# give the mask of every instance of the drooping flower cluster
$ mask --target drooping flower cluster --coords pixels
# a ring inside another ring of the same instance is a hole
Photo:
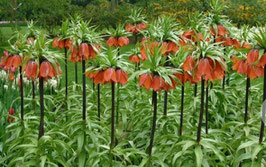
[[[21,66],[21,61],[22,63],[21,57],[18,55],[9,55],[7,51],[4,51],[4,55],[1,59],[0,63],[0,67],[4,69],[5,71],[9,71],[9,81],[14,81],[14,74],[19,66]]]
[[[70,61],[74,62],[74,63],[82,61],[82,59],[87,60],[92,59],[90,58],[95,58],[95,57],[100,50],[100,46],[96,44],[91,45],[87,43],[82,43],[79,45],[71,45],[70,50],[71,54]]]
[[[248,52],[247,57],[246,59],[241,59],[236,57],[232,57],[233,65],[232,69],[237,71],[237,73],[242,74],[247,74],[248,77],[252,79],[263,76],[264,72],[264,70],[263,68],[266,63],[266,53],[263,54],[259,60],[259,50],[257,49],[253,49]]]
[[[127,83],[128,79],[128,74],[120,69],[107,68],[107,69],[99,71],[93,72],[89,72],[86,74],[90,79],[94,79],[94,83],[97,84],[101,83],[102,84],[114,82],[115,83],[120,83],[121,85],[125,85]]]
[[[169,77],[171,81],[171,85],[164,80],[161,76],[157,75],[150,74],[146,73],[145,73],[141,75],[140,74],[139,81],[139,85],[140,87],[144,87],[148,90],[149,89],[151,89],[155,91],[165,90],[174,89],[176,84],[174,79],[171,77]]]
[[[226,64],[223,58],[219,56],[211,55],[207,55],[204,57],[193,57],[192,55],[188,55],[186,59],[183,64],[183,68],[185,72],[191,72],[193,75],[192,83],[196,83],[202,80],[203,77],[207,82],[208,80],[213,81],[216,79],[223,79],[223,78],[225,75],[226,68]],[[215,56],[215,59],[211,58],[211,57]],[[208,53],[208,52],[209,51],[205,52]]]
[[[106,41],[107,46],[122,47],[128,45],[129,43],[129,39],[126,37],[110,37],[107,41],[107,43]]]
[[[127,32],[131,32],[136,34],[140,32],[141,31],[142,31],[147,28],[147,27],[146,23],[142,22],[141,23],[133,24],[127,24],[125,28]]]
[[[71,39],[61,39],[57,37],[55,38],[54,39],[52,45],[53,48],[57,48],[61,49],[65,48],[69,49],[71,45],[72,41]]]
[[[62,74],[61,69],[58,63],[55,64],[57,65],[54,65],[50,62],[46,60],[42,62],[40,66],[39,73],[39,77],[45,78],[43,79],[46,81],[51,78],[58,76],[56,75],[60,75]]]

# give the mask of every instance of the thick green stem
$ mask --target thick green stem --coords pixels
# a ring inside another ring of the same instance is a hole
[[[198,125],[197,136],[197,143],[199,143],[201,139],[201,130],[203,118],[204,106],[204,96],[205,98],[204,93],[204,89],[205,81],[206,80],[202,79],[201,84],[201,102],[200,113]]]
[[[44,82],[42,77],[39,78],[39,83],[40,99],[40,120],[39,135],[39,140],[44,134],[44,102],[43,87],[43,82]]]
[[[163,115],[166,116],[167,116],[167,111],[168,97],[168,91],[165,91],[164,94],[164,111]]]
[[[76,62],[75,65],[75,83],[78,84],[78,67]]]
[[[82,78],[83,92],[83,119],[85,122],[86,118],[86,85],[85,70],[85,60],[82,60]]]
[[[21,119],[23,122],[24,118],[24,99],[23,84],[22,70],[22,66],[19,67],[20,75],[20,85],[21,83],[20,88],[21,102]]]
[[[245,108],[244,123],[246,124],[248,120],[248,102],[249,94],[250,82],[250,78],[247,77],[246,86],[246,95]]]
[[[67,59],[67,48],[64,49],[65,53],[65,96],[67,100],[68,94],[68,74]]]
[[[119,109],[120,105],[119,107],[120,98],[119,100],[120,96],[120,91],[119,93],[120,89],[120,85],[118,83],[117,86],[117,94],[116,107],[116,124],[118,124],[119,120]]]
[[[180,118],[180,124],[179,131],[179,135],[182,136],[183,124],[183,116],[184,102],[184,83],[181,88],[181,107],[180,111],[181,109]]]
[[[155,91],[153,91],[153,95],[154,103],[153,101],[154,107],[153,118],[152,131],[151,129],[150,144],[148,150],[148,154],[150,157],[152,153],[152,149],[154,140],[154,136],[156,128],[157,111],[157,92]]]
[[[100,84],[98,84],[97,87],[97,98],[98,112],[98,117],[99,121],[101,118],[100,117],[101,111],[100,106],[101,108],[100,99]]]
[[[195,84],[194,91],[194,97],[198,96],[197,95],[197,84]]]
[[[208,134],[208,89],[209,91],[208,87],[208,83],[207,81],[206,92],[206,102],[205,106],[206,104],[205,109],[206,109],[205,112],[205,117],[206,121],[205,128],[206,132],[205,130],[206,134]]]
[[[222,82],[222,89],[226,88],[225,87],[225,77],[224,75]]]
[[[266,96],[266,64],[264,67],[264,81],[263,96],[263,104],[262,111],[261,126],[260,130],[259,143],[261,144],[263,140],[265,125],[265,112],[266,108],[264,102],[265,104]]]
[[[112,98],[111,96],[112,100],[112,106],[111,121],[111,140],[110,149],[113,149],[114,147],[115,141],[114,134],[115,128],[114,126],[115,122],[114,118],[115,120],[115,84],[113,81],[111,84],[111,88]]]

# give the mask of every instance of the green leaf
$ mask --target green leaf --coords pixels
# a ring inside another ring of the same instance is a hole
[[[85,165],[86,157],[86,153],[85,152],[81,152],[78,156],[79,165],[78,163],[79,167],[84,167]]]
[[[201,147],[199,144],[197,147],[196,145],[195,152],[194,150],[196,157],[196,161],[197,167],[201,167],[203,156],[202,149],[201,151]]]

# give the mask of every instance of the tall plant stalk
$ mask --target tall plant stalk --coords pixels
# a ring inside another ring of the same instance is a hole
[[[67,62],[68,64],[67,59],[67,48],[64,48],[65,54],[65,96],[67,100],[68,94],[68,71]],[[66,43],[66,40],[65,41]]]
[[[181,88],[181,107],[180,112],[181,110],[180,117],[180,123],[179,132],[179,136],[182,136],[183,124],[183,116],[184,102],[184,83]]]
[[[34,111],[36,107],[35,98],[35,84],[33,79],[32,82],[32,101],[33,105],[33,109]]]
[[[197,83],[195,83],[194,92],[194,97],[198,96],[197,95]]]
[[[113,81],[111,84],[111,89],[112,97],[111,95],[112,100],[112,104],[111,105],[112,109],[111,116],[111,140],[110,149],[113,149],[114,147],[115,142],[114,137],[114,129],[115,131],[114,127],[115,128],[114,126],[115,122],[114,118],[115,120],[115,84]]]
[[[208,133],[208,100],[209,102],[208,97],[208,91],[209,91],[208,87],[208,83],[207,81],[206,90],[206,102],[205,106],[206,104],[205,109],[205,120],[206,118],[205,131],[207,135]]]
[[[201,100],[200,113],[198,125],[197,134],[197,143],[199,143],[201,139],[201,130],[203,118],[204,106],[204,96],[205,98],[204,93],[204,89],[205,81],[206,80],[202,79],[201,84]]]
[[[121,85],[117,84],[117,94],[116,107],[116,124],[118,124],[119,120],[118,121],[119,117],[119,109],[120,105],[119,107],[120,97],[120,86]]]
[[[82,60],[82,79],[83,93],[83,119],[85,122],[86,118],[86,85],[85,70],[85,60]]]
[[[23,83],[22,70],[22,66],[19,67],[20,75],[20,85],[21,83],[20,88],[21,102],[21,119],[23,122],[24,118],[24,98],[23,87]]]
[[[166,116],[167,116],[167,111],[168,97],[168,91],[165,90],[164,95],[164,110],[163,115]]]
[[[33,80],[32,81],[32,98],[34,101],[35,97],[35,84]]]
[[[226,88],[225,87],[225,77],[224,75],[222,82],[222,89]]]
[[[76,62],[75,65],[75,83],[78,84],[78,67]]]
[[[261,144],[263,140],[265,125],[265,107],[263,106],[262,108],[262,112],[261,125],[260,131],[259,142]],[[264,80],[263,95],[263,105],[264,105],[266,98],[266,64],[264,67]]]
[[[42,77],[39,78],[39,83],[40,99],[40,120],[39,135],[39,140],[44,134],[44,101],[43,86],[43,82],[44,82]]]
[[[100,106],[101,108],[100,99],[100,84],[98,84],[97,87],[97,102],[98,114],[98,118],[100,122],[101,116],[101,111]]]
[[[153,119],[152,129],[151,129],[150,144],[148,150],[148,154],[150,157],[152,153],[152,149],[154,140],[154,136],[156,128],[157,111],[157,92],[155,91],[153,91],[153,95],[154,103],[153,101],[154,106]]]
[[[248,104],[249,92],[250,82],[250,78],[247,77],[246,84],[246,97],[245,101],[246,99],[245,104],[245,109],[244,120],[245,125],[246,124],[248,120]]]

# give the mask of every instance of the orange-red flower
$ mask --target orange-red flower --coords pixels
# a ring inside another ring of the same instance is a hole
[[[15,72],[16,68],[20,66],[21,64],[21,59],[19,55],[13,55],[5,57],[3,62],[1,63],[5,70],[12,70],[10,71]]]
[[[15,114],[15,110],[13,108],[8,111],[9,117],[8,115],[8,121],[9,123],[14,121],[14,118],[9,116],[12,116]]]
[[[187,72],[183,72],[185,73],[176,73],[174,74],[177,79],[183,84],[187,82],[189,82],[193,81],[193,79],[191,75]]]
[[[247,55],[247,62],[248,64],[252,64],[256,62],[258,60],[259,56],[259,50],[257,49],[253,49],[249,51]]]
[[[258,50],[251,50],[250,52],[249,50],[248,56],[246,60],[241,60],[235,57],[232,57],[233,65],[232,69],[237,71],[237,73],[242,74],[247,74],[248,77],[252,79],[254,79],[258,77],[260,77],[264,74],[264,70],[263,67],[266,62],[265,61],[264,54],[262,57],[259,62],[260,63],[256,63],[258,60],[259,55]]]
[[[122,85],[126,84],[128,80],[128,76],[126,72],[125,72],[120,69],[107,68],[106,70],[97,71],[93,72],[86,73],[86,77],[87,75],[90,79],[94,79],[94,83],[97,84],[101,83],[102,84],[114,82],[115,83],[120,83]]]
[[[118,47],[119,46],[120,47],[125,46],[129,44],[129,39],[126,37],[121,37],[117,38],[111,37],[107,40],[107,43],[106,41],[107,46],[111,46]]]
[[[222,36],[229,35],[229,33],[224,26],[220,25],[217,25],[217,33],[214,29],[212,25],[211,28],[211,34],[214,36]]]
[[[14,74],[15,73],[11,72],[9,74],[8,80],[12,82],[14,81],[15,77],[14,78]]]
[[[135,26],[132,24],[127,24],[125,28],[127,32],[135,32]]]
[[[50,62],[46,61],[43,61],[40,66],[39,73],[39,77],[41,77],[45,79],[45,80],[58,76],[56,75],[61,75],[61,69],[59,65],[57,63],[57,69],[56,71],[54,67]]]
[[[202,34],[200,33],[196,33],[196,32],[192,30],[187,30],[189,31],[186,31],[181,35],[188,39],[193,40],[191,41],[196,42],[198,40],[203,41],[204,39]],[[206,40],[207,41],[209,41],[208,37]]]
[[[96,44],[93,45],[93,46],[89,44],[85,43],[81,43],[79,47],[79,45],[71,45],[70,49],[71,55],[69,59],[71,61],[75,63],[81,61],[83,60],[81,59],[87,60],[92,58],[96,58],[95,57],[100,50],[100,46]]]
[[[143,22],[138,24],[137,24],[135,33],[139,33],[138,32],[143,30],[147,28],[147,25]]]
[[[124,85],[126,84],[128,80],[128,76],[126,72],[125,72],[120,69],[119,69],[117,70],[116,71],[116,75],[117,83],[121,83],[119,84]]]
[[[166,48],[165,53],[168,54],[172,52],[174,53],[178,51],[179,49],[178,45],[175,43],[171,41],[167,41],[169,42],[165,42],[163,43],[167,46],[165,46]]]
[[[174,89],[175,87],[175,83],[174,79],[170,78],[171,80],[171,85],[165,82],[163,78],[157,75],[152,75],[145,73],[141,75],[140,74],[139,81],[139,85],[140,87],[144,86],[147,90],[149,89],[153,89],[155,91],[161,90],[165,90]]]
[[[146,42],[150,39],[144,39],[146,38],[142,39],[141,48],[140,47],[141,57],[143,61],[147,59],[147,57],[146,52],[149,51],[152,56],[154,53],[154,49],[160,47],[160,43],[156,41],[148,42]],[[165,42],[161,45],[160,52],[163,55],[165,55],[168,47],[168,43]]]
[[[52,47],[54,48],[58,47],[60,49],[65,48],[69,49],[67,48],[70,48],[72,41],[71,39],[65,39],[61,40],[57,37],[53,40]]]
[[[257,64],[258,67],[264,67],[266,64],[266,53],[264,53],[263,56],[262,56]]]
[[[127,32],[138,33],[140,32],[138,31],[141,31],[147,28],[147,25],[143,22],[141,23],[140,23],[136,25],[131,24],[127,24],[125,28]]]
[[[26,66],[25,71],[24,69],[25,73],[25,74],[28,80],[35,80],[37,76],[38,66],[36,62],[34,61],[29,61]]]
[[[184,60],[183,66],[182,66],[185,71],[191,71],[194,67],[195,62],[194,61],[191,55],[187,56],[187,57],[185,61]]]
[[[118,40],[118,46],[123,47],[121,46],[125,46],[129,44],[129,39],[126,37],[119,37]]]
[[[110,37],[107,41],[107,43],[106,41],[107,46],[116,46],[114,47],[118,46],[118,42],[116,38],[112,37]]]
[[[199,60],[199,63],[197,67],[196,76],[201,78],[204,77],[205,79],[206,80],[211,79],[211,80],[213,79],[212,75],[213,69],[212,64],[212,60],[207,58],[203,58]]]
[[[137,64],[138,63],[140,62],[140,59],[138,55],[133,55],[129,57],[129,61]]]

